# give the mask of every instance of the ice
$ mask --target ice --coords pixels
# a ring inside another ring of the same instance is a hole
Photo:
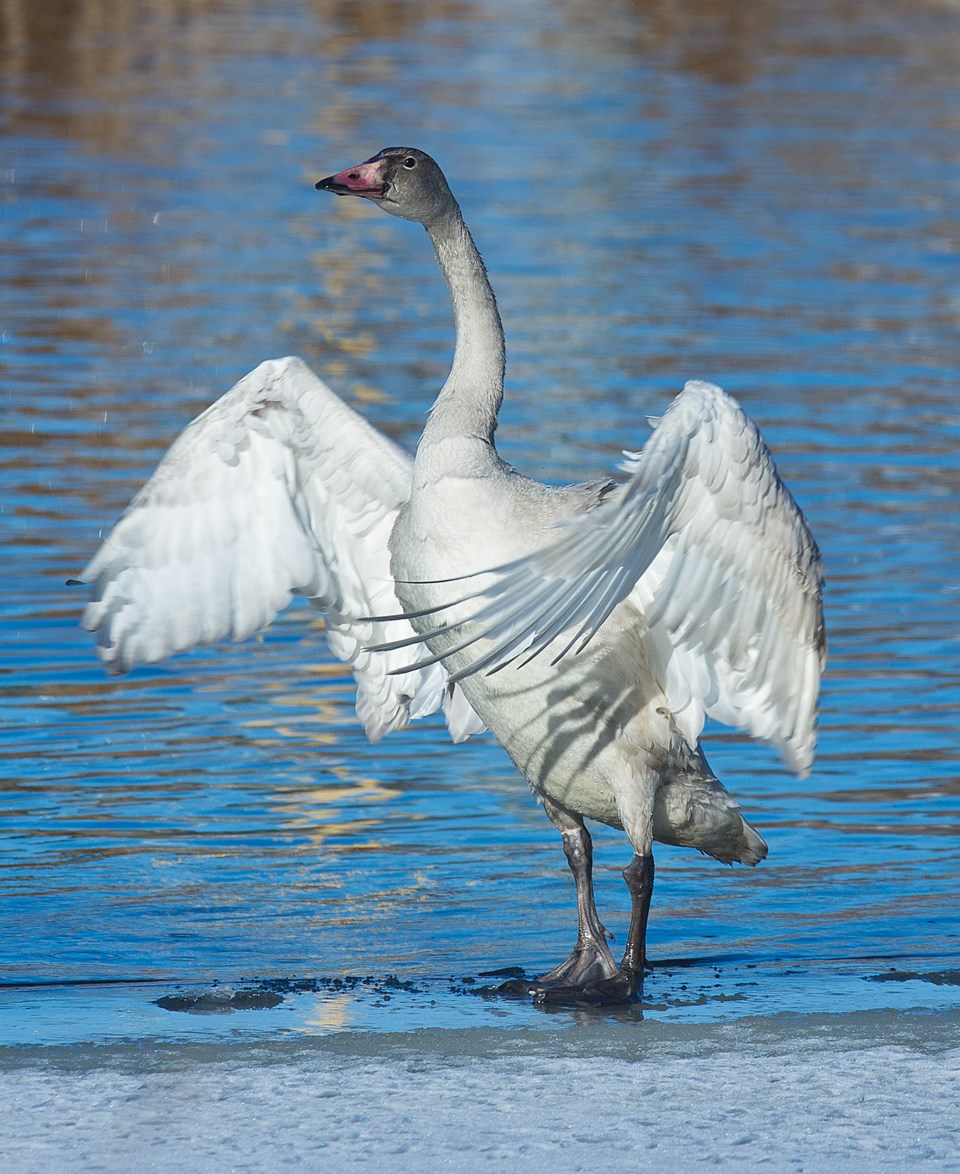
[[[960,1169],[960,1016],[951,1014],[794,1017],[793,1022],[757,1020],[701,1027],[566,1019],[548,1031],[456,1030],[212,1045],[161,1042],[74,1048],[6,1049],[0,1057],[0,1147],[7,1172],[59,1169],[162,1170],[398,1169],[405,1171],[512,1169],[554,1171],[607,1168],[674,1170],[762,1163],[770,1170],[902,1168],[922,1161],[925,1170]]]

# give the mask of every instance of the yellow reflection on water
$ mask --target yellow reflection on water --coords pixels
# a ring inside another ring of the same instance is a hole
[[[308,1012],[304,1022],[296,1027],[299,1032],[307,1034],[314,1034],[318,1032],[338,1031],[350,1025],[352,1018],[351,1014],[356,998],[350,993],[344,993],[336,996],[319,995],[312,1010]]]

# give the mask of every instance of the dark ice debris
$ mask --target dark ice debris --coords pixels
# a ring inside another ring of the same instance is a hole
[[[272,991],[255,988],[237,988],[223,985],[161,997],[154,1002],[164,1010],[203,1014],[224,1014],[240,1010],[262,1010],[274,1007],[283,1002],[283,996]]]
[[[960,986],[960,969],[953,969],[931,972],[921,972],[892,969],[888,971],[874,975],[866,976],[868,981],[883,982],[897,982],[920,981],[939,986]]]
[[[241,987],[216,983],[206,987],[163,996],[154,1003],[165,1010],[198,1014],[222,1014],[240,1010],[264,1010],[273,1008],[283,1002],[285,996],[306,993],[342,993],[361,989],[388,999],[393,992],[419,993],[415,986],[392,975],[383,977],[369,976],[348,976],[333,978],[292,979],[284,978],[257,980]]]
[[[340,993],[363,989],[380,994],[387,992],[419,993],[418,989],[412,982],[401,980],[394,975],[378,976],[348,976],[332,978],[291,979],[281,978],[260,980],[259,987],[281,994],[314,993]]]

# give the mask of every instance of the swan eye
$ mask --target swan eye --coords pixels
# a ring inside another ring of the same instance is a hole
[[[407,156],[403,161],[403,167],[407,169],[411,169],[415,168],[417,164],[417,160],[411,156]]]

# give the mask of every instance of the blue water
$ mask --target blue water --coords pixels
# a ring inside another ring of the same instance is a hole
[[[817,765],[809,781],[795,781],[769,751],[718,727],[706,735],[709,758],[771,845],[761,868],[733,870],[676,849],[660,849],[644,1007],[622,1017],[688,1024],[807,1013],[935,1011],[960,1008],[960,748],[960,397],[960,189],[958,24],[947,8],[832,2],[702,6],[474,2],[317,5],[280,1],[123,9],[105,26],[91,3],[2,26],[0,548],[5,569],[2,604],[0,1044],[73,1044],[130,1038],[557,1026],[529,1005],[478,996],[501,966],[539,972],[567,954],[575,932],[573,892],[556,836],[498,746],[486,737],[455,748],[433,721],[369,746],[354,719],[351,684],[307,610],[292,607],[261,639],[199,652],[109,682],[78,622],[83,593],[66,587],[184,423],[263,358],[296,352],[382,428],[411,447],[449,363],[453,335],[446,294],[420,229],[312,191],[313,181],[395,142],[423,146],[443,164],[492,273],[508,335],[508,392],[498,439],[506,459],[547,480],[606,475],[689,377],[711,378],[735,394],[761,426],[825,553],[829,647]],[[597,894],[607,925],[625,932],[624,837],[597,829]]]

